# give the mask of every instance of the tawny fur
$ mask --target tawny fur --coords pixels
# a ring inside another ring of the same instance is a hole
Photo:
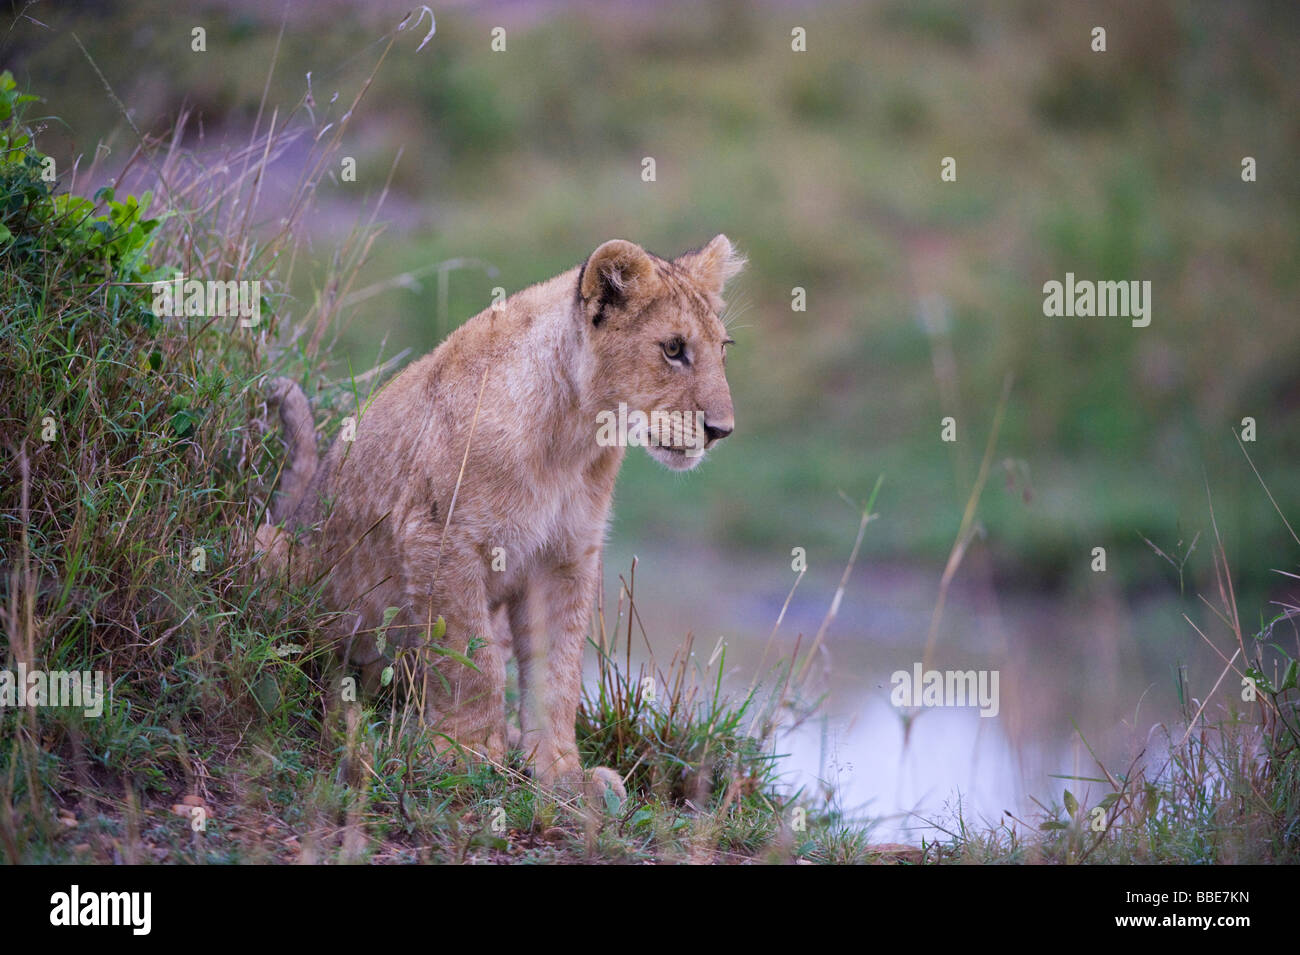
[[[743,264],[724,235],[703,247],[669,262],[623,240],[607,241],[582,265],[515,295],[469,320],[431,353],[396,375],[360,412],[353,441],[337,440],[317,467],[310,409],[296,384],[275,382],[290,451],[273,517],[287,527],[260,527],[257,542],[267,567],[305,580],[326,573],[325,602],[338,616],[330,627],[347,661],[359,666],[372,686],[398,646],[415,649],[409,689],[425,701],[425,718],[462,747],[499,760],[507,740],[504,696],[506,651],[513,646],[520,677],[522,746],[543,785],[581,780],[574,724],[581,688],[581,664],[616,478],[625,449],[597,444],[598,412],[618,410],[702,412],[712,446],[735,426],[724,366],[723,285]],[[447,624],[440,646],[471,657],[477,670],[428,649],[430,623],[441,615]],[[674,469],[692,468],[701,458],[660,446],[651,455]],[[382,655],[373,636],[389,607],[397,608]],[[493,616],[507,619],[509,634],[493,640]]]

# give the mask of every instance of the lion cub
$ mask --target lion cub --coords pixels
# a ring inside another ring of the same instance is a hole
[[[606,241],[580,266],[522,291],[471,318],[436,349],[395,376],[360,412],[353,441],[338,439],[318,464],[310,408],[299,386],[280,378],[273,386],[290,450],[271,518],[287,527],[259,527],[256,543],[270,566],[305,580],[325,575],[325,601],[336,614],[330,627],[346,661],[358,665],[372,686],[398,647],[413,648],[395,668],[423,704],[426,721],[471,752],[499,761],[506,751],[505,642],[512,646],[519,667],[521,741],[539,783],[572,787],[583,779],[574,735],[584,649],[616,478],[627,444],[640,444],[669,469],[690,470],[735,424],[724,364],[727,333],[720,319],[723,285],[744,263],[723,234],[702,248],[666,261],[625,240]],[[509,639],[493,640],[494,613],[509,624]],[[606,769],[602,778],[618,790],[617,776]]]

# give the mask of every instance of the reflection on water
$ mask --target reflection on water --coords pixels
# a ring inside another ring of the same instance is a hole
[[[970,559],[950,594],[928,669],[999,671],[999,711],[995,717],[980,717],[978,706],[929,708],[908,712],[891,705],[891,674],[921,662],[941,569],[858,566],[811,671],[807,699],[825,696],[816,716],[782,735],[777,743],[787,784],[816,792],[833,791],[836,805],[855,818],[875,818],[878,839],[915,842],[954,826],[959,808],[967,824],[996,825],[1008,812],[1034,825],[1042,814],[1030,797],[1051,805],[1068,787],[1086,808],[1109,791],[1090,755],[1085,740],[1112,772],[1123,771],[1142,749],[1152,726],[1178,716],[1172,660],[1186,661],[1192,691],[1207,692],[1218,674],[1173,599],[1132,606],[1100,574],[1094,590],[1052,597],[997,595],[976,558]],[[634,629],[633,665],[653,657],[664,668],[687,632],[695,634],[696,659],[702,668],[720,636],[727,644],[725,687],[742,696],[762,665],[765,646],[793,580],[787,562],[728,561],[711,552],[649,552],[641,547],[635,581],[637,605],[650,648]],[[839,573],[807,577],[797,591],[763,668],[793,649],[800,633],[807,648],[830,604]],[[607,621],[632,556],[612,545],[605,555]]]

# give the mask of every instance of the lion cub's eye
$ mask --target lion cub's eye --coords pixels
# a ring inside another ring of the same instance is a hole
[[[680,337],[676,337],[662,344],[662,349],[665,357],[671,361],[680,362],[685,360],[685,343]]]

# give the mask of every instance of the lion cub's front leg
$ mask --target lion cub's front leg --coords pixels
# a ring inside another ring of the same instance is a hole
[[[573,792],[586,792],[575,736],[576,712],[581,691],[583,652],[591,605],[598,580],[597,553],[582,562],[549,561],[540,566],[523,595],[509,604],[512,639],[518,665],[521,697],[520,714],[523,748],[532,765],[535,778],[546,787],[558,785]],[[604,781],[621,797],[626,794],[612,771],[592,777]]]

